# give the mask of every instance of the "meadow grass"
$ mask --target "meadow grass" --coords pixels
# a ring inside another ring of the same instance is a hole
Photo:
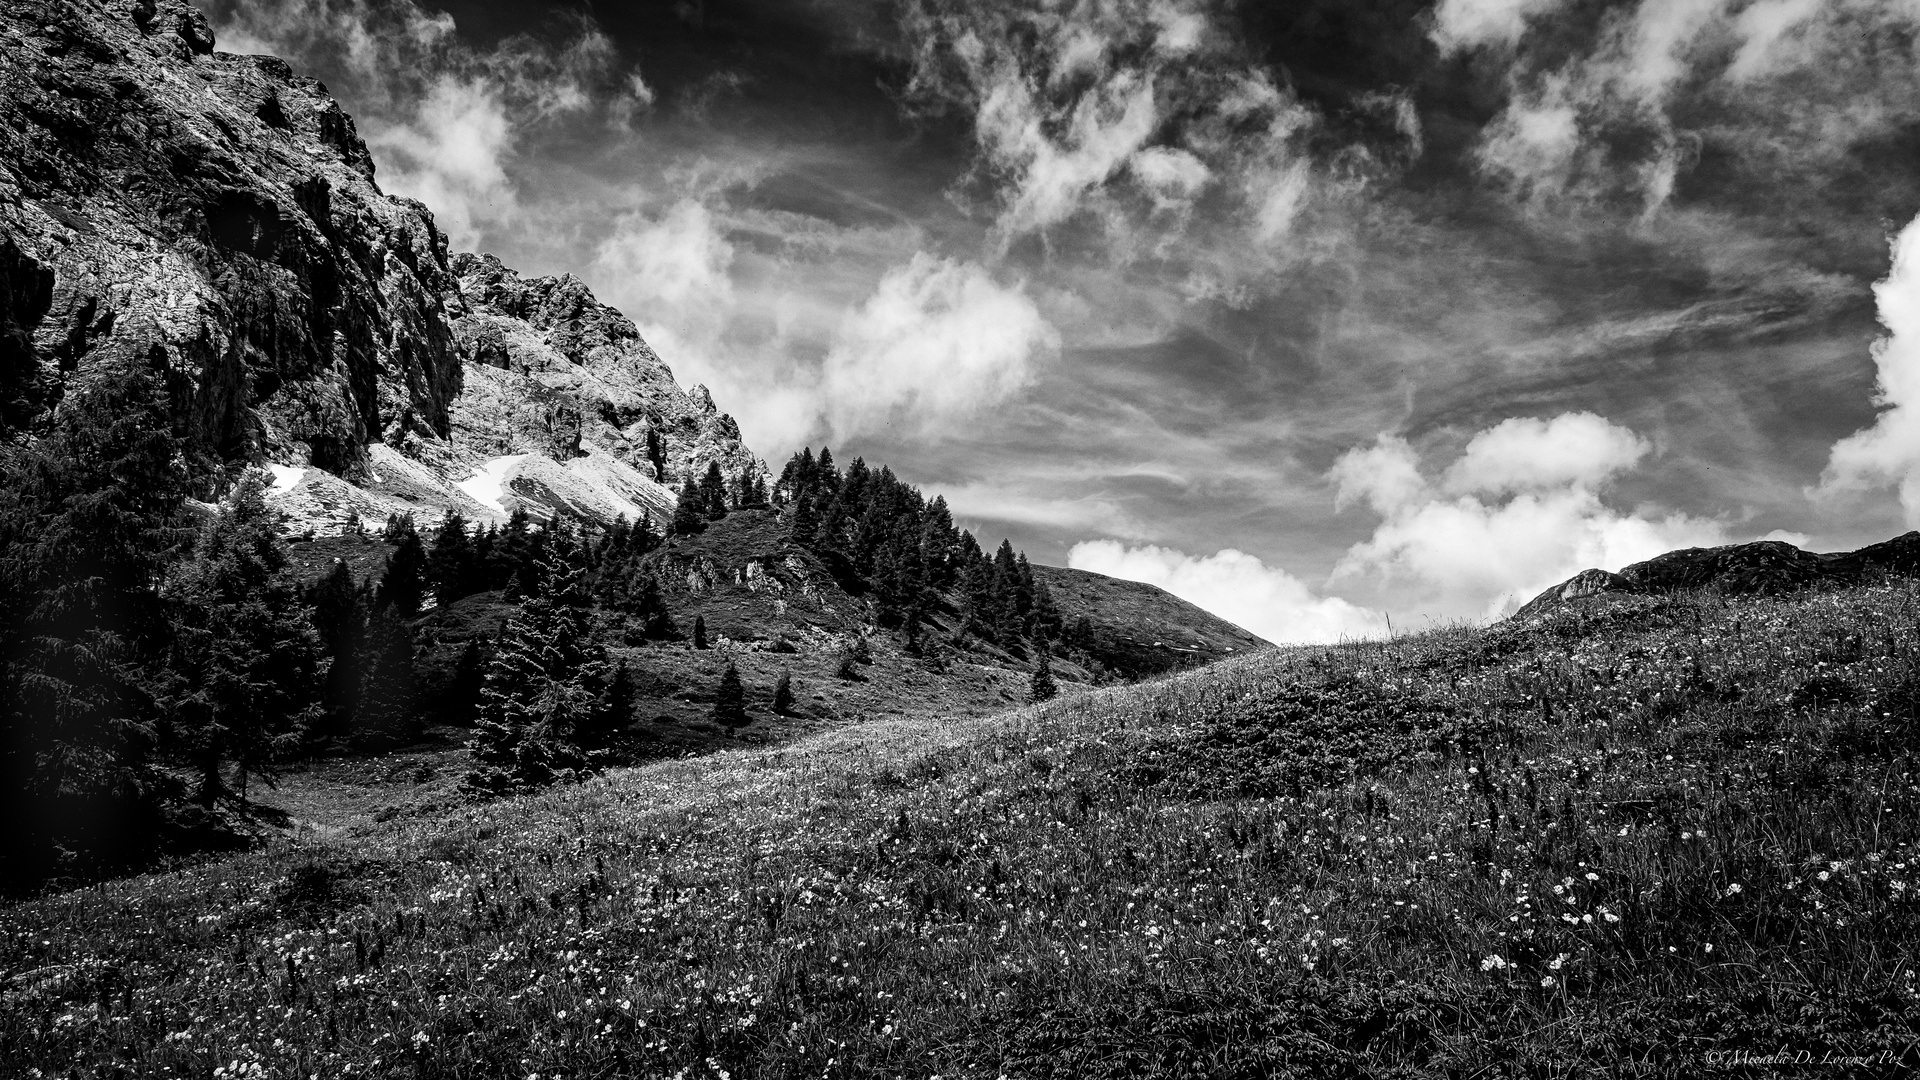
[[[1443,629],[1403,640],[1261,654],[1153,683],[1086,693],[983,720],[869,722],[779,746],[653,764],[540,795],[380,826],[352,839],[288,841],[241,856],[0,909],[0,1063],[22,1076],[361,1077],[1368,1076],[1754,1075],[1784,1052],[1835,1075],[1890,1073],[1920,1063],[1914,935],[1919,926],[1920,588],[1903,583],[1778,599],[1635,598],[1522,626]]]

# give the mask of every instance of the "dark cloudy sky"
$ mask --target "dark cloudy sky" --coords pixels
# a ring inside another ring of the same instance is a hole
[[[774,466],[803,444],[890,465],[991,539],[1008,534],[1034,557],[1154,581],[1277,640],[1304,640],[1497,613],[1584,566],[1617,567],[1674,546],[1778,536],[1827,550],[1885,538],[1920,516],[1920,271],[1894,272],[1895,240],[1920,208],[1920,3],[1915,0],[1335,0],[1231,3],[1202,0],[727,0],[627,3],[394,0],[231,0],[210,9],[226,50],[276,52],[325,81],[356,115],[389,191],[425,200],[458,247],[493,251],[528,273],[573,272],[630,315],[684,382],[705,382]]]

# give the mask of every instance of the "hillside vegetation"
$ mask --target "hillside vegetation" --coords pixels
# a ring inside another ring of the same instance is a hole
[[[1262,653],[1150,684],[1104,689],[974,722],[880,722],[834,730],[788,746],[652,764],[546,792],[36,900],[0,911],[0,1059],[33,1075],[249,1076],[1113,1076],[1746,1074],[1782,1049],[1857,1075],[1910,1064],[1920,1006],[1914,962],[1920,589],[1906,582],[1787,597],[1638,596],[1486,629],[1443,630],[1396,642]]]

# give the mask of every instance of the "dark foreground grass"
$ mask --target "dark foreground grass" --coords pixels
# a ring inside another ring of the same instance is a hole
[[[1907,585],[1783,600],[1643,599],[1526,628],[1441,631],[1394,643],[1261,655],[1156,684],[1087,694],[982,722],[864,724],[790,746],[647,766],[563,791],[385,827],[349,846],[308,842],[0,910],[0,1068],[28,1076],[807,1077],[1879,1075],[1920,1065],[1914,934],[1920,931],[1916,591]]]

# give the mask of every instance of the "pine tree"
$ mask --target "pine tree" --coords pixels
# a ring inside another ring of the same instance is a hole
[[[1048,700],[1056,696],[1057,690],[1052,671],[1049,652],[1043,648],[1039,652],[1038,660],[1030,682],[1030,700],[1036,703]]]
[[[479,585],[473,541],[468,532],[467,521],[454,511],[445,518],[435,533],[432,548],[426,558],[425,574],[437,603],[443,607],[478,590]]]
[[[321,689],[322,718],[309,733],[318,740],[345,738],[352,726],[362,683],[362,647],[371,600],[364,583],[357,585],[345,560],[336,559],[328,575],[310,589],[308,601],[312,610],[311,619],[328,662]]]
[[[730,729],[736,729],[749,723],[744,702],[744,690],[734,663],[730,659],[720,678],[715,694],[712,716],[714,721]]]
[[[98,372],[92,382],[70,392],[35,443],[0,445],[0,681],[0,811],[8,825],[0,842],[0,890],[32,886],[50,874],[136,863],[152,852],[176,785],[152,763],[157,734],[153,668],[166,647],[166,610],[153,584],[181,539],[186,480],[159,381],[146,371]]]
[[[705,496],[699,484],[689,477],[679,492],[670,528],[675,536],[690,536],[703,531],[706,526],[707,516],[704,511]]]
[[[284,572],[287,559],[277,537],[277,518],[267,508],[257,478],[249,476],[202,531],[193,556],[168,582],[165,593],[173,608],[173,648],[168,665],[175,677],[166,707],[174,730],[182,738],[199,779],[198,800],[207,808],[236,795],[244,799],[249,776],[273,777],[281,760],[319,713],[321,643]],[[236,790],[230,790],[224,768],[231,763]]]
[[[414,641],[411,627],[394,605],[377,604],[368,622],[359,665],[363,675],[353,727],[353,739],[362,745],[382,748],[410,744],[421,736],[418,681],[414,658]]]
[[[401,616],[409,618],[418,613],[427,587],[426,570],[427,561],[425,549],[416,531],[410,515],[401,515],[389,520],[385,538],[398,546],[387,558],[377,594],[377,605],[392,605]]]
[[[792,714],[793,702],[793,693],[790,673],[783,670],[776,684],[772,701],[772,711],[778,715],[787,716]]]
[[[719,520],[725,517],[728,510],[729,496],[727,483],[718,462],[710,462],[700,486],[701,509],[705,517],[711,520]]]
[[[790,533],[792,542],[804,546],[810,546],[815,542],[819,528],[819,521],[816,512],[814,499],[810,490],[804,490],[795,498]]]
[[[592,639],[580,571],[550,550],[540,576],[541,590],[523,601],[504,627],[484,682],[475,734],[469,744],[473,761],[462,790],[481,797],[531,790],[580,773],[596,764],[594,756],[579,744],[583,730],[591,731],[610,676],[604,650]]]
[[[439,698],[438,718],[442,724],[459,727],[473,726],[478,708],[485,672],[479,639],[469,639],[462,651],[443,694]]]
[[[615,740],[632,722],[636,694],[631,672],[622,660],[614,666],[612,676],[607,681],[600,701],[578,738],[579,745],[590,755],[601,755],[610,751]]]
[[[693,633],[693,648],[703,650],[708,648],[708,641],[704,616],[696,616]]]

